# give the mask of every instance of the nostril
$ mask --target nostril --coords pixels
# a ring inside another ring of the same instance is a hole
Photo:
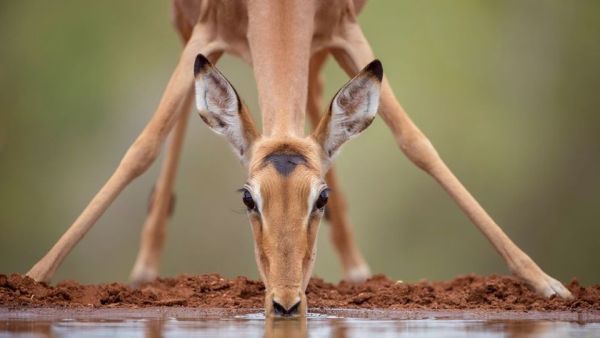
[[[281,316],[285,315],[287,312],[285,308],[281,305],[275,301],[273,301],[273,309],[275,314]]]
[[[288,309],[288,315],[294,315],[298,314],[300,306],[301,301],[298,301],[298,302]]]
[[[299,301],[288,309],[287,309],[276,301],[273,301],[273,309],[275,314],[279,316],[290,316],[298,314],[301,302]]]

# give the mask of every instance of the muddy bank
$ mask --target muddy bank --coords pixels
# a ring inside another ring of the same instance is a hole
[[[539,297],[514,277],[504,276],[488,276],[484,277],[473,275],[461,276],[449,281],[408,283],[397,282],[378,274],[361,285],[342,282],[335,285],[313,277],[307,289],[309,308],[373,308],[396,309],[451,310],[477,309],[482,310],[557,311],[600,311],[600,285],[583,287],[575,279],[567,285],[575,297],[571,301],[557,298],[546,299]],[[264,288],[263,283],[242,277],[226,279],[216,274],[194,276],[185,274],[174,278],[163,278],[135,289],[120,283],[92,285],[83,285],[73,281],[63,281],[54,286],[36,282],[25,276],[15,274],[8,276],[0,274],[0,308],[24,308],[47,307],[76,308],[86,307],[101,308],[130,308],[166,306],[173,307],[181,306],[203,308],[224,308],[235,309],[258,308],[263,306]]]

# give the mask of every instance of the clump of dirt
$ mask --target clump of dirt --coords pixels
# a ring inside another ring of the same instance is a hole
[[[183,306],[213,308],[252,308],[261,306],[264,295],[264,287],[261,282],[253,281],[243,277],[227,280],[216,274],[212,274],[196,276],[182,275],[175,278],[160,278],[153,282],[144,284],[137,288],[133,288],[121,283],[116,283],[92,285],[83,285],[71,280],[62,281],[53,287],[45,283],[36,282],[27,276],[13,274],[9,276],[0,275],[0,306],[9,307],[131,307],[158,306]]]
[[[470,274],[458,277],[450,281],[405,283],[394,281],[382,275],[377,275],[360,284],[341,282],[335,286],[318,279],[313,279],[307,290],[310,306],[317,307],[339,307],[440,310],[469,309],[535,311],[567,311],[600,310],[600,285],[585,287],[581,286],[575,278],[567,286],[574,296],[570,301],[554,296],[548,299],[538,295],[527,287],[523,282],[512,276],[499,276],[493,275],[484,277]]]
[[[574,279],[567,286],[575,298],[567,300],[556,297],[546,299],[538,296],[519,280],[509,276],[482,276],[472,275],[460,276],[450,281],[406,283],[392,280],[382,275],[376,275],[365,282],[357,284],[342,282],[336,284],[328,283],[318,278],[312,278],[307,290],[309,308],[369,308],[442,310],[457,309],[540,311],[600,311],[600,285],[583,287]],[[183,306],[205,308],[259,308],[263,306],[264,288],[263,283],[242,277],[226,279],[216,274],[194,276],[184,275],[173,278],[162,278],[135,288],[119,283],[92,285],[83,285],[73,281],[63,281],[54,286],[37,282],[23,275],[13,274],[9,276],[0,275],[0,307],[14,308],[33,307],[63,307],[67,308],[88,307],[117,307]]]

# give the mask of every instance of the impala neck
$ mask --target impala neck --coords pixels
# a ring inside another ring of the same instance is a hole
[[[315,6],[313,1],[307,0],[297,0],[279,1],[251,0],[248,4],[248,38],[251,52],[253,68],[257,84],[259,104],[262,112],[263,134],[267,136],[302,136],[304,131],[304,119],[307,95],[309,63],[315,13]]]

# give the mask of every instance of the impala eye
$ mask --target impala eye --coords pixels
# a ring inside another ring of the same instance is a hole
[[[251,211],[256,211],[256,204],[252,197],[251,193],[248,190],[244,189],[243,192],[243,199],[242,197],[243,202],[250,212]]]
[[[321,210],[324,208],[328,201],[329,191],[329,189],[325,189],[321,191],[321,192],[315,203],[315,209]]]

